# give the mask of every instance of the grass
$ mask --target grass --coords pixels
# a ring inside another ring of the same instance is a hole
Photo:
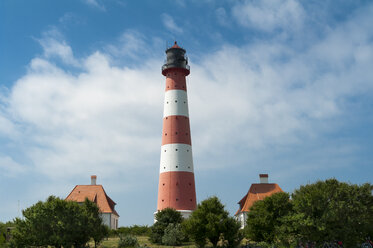
[[[145,236],[136,236],[140,245],[140,246],[144,247],[145,246],[151,248],[171,248],[175,246],[169,246],[153,244],[149,241],[149,237]],[[98,247],[103,248],[117,248],[119,237],[114,237],[112,238],[104,239],[100,244]],[[190,242],[178,247],[181,248],[196,248],[196,246],[191,242]],[[92,242],[89,243],[90,247],[94,247],[94,243]]]

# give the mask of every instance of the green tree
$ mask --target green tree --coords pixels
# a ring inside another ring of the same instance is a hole
[[[276,193],[260,201],[256,201],[250,209],[247,217],[247,221],[245,229],[248,238],[252,240],[257,242],[278,243],[289,243],[288,240],[292,240],[289,237],[291,232],[284,229],[290,221],[290,217],[288,217],[292,215],[292,204],[289,198],[289,193],[279,192],[281,193]]]
[[[302,186],[292,194],[294,208],[298,221],[296,222],[298,231],[301,237],[306,240],[311,240],[319,243],[337,240],[342,241],[346,247],[353,247],[358,243],[362,241],[368,236],[372,236],[373,216],[373,197],[372,195],[373,185],[369,184],[358,185],[340,182],[335,179],[331,179],[324,181],[319,181],[313,184]]]
[[[109,234],[109,228],[105,225],[103,223],[102,218],[97,205],[93,202],[86,199],[84,203],[84,213],[88,218],[88,223],[86,227],[89,231],[89,236],[93,239],[95,244],[95,248],[96,248],[99,243]]]
[[[44,202],[39,202],[28,208],[23,211],[24,219],[15,218],[15,228],[12,233],[13,235],[12,244],[14,247],[49,246],[66,248],[71,247],[79,248],[84,246],[90,239],[95,237],[96,233],[103,225],[101,219],[95,219],[99,214],[97,206],[95,208],[90,201],[85,201],[82,205],[76,202],[64,200],[51,196]]]
[[[162,243],[169,246],[181,245],[185,237],[181,227],[181,224],[177,223],[176,224],[172,223],[170,223],[166,228],[164,231],[164,234],[162,238]]]
[[[153,244],[154,243],[162,244],[162,238],[168,225],[172,223],[175,224],[181,224],[183,220],[181,213],[171,208],[166,208],[156,213],[155,218],[156,221],[151,228],[150,240]]]
[[[11,229],[14,228],[14,223],[12,222],[8,222],[4,223],[0,222],[0,247],[7,247],[6,244],[7,237],[11,232]],[[10,233],[8,233],[9,231]]]
[[[227,217],[223,222],[223,229],[222,233],[225,246],[226,247],[231,248],[238,247],[240,244],[243,238],[243,233],[244,232],[240,231],[241,226],[239,222],[234,218],[232,217]]]
[[[237,233],[239,229],[238,224],[234,219],[230,219],[228,212],[224,208],[224,206],[216,196],[207,199],[198,204],[197,209],[191,214],[190,218],[186,220],[184,224],[184,228],[186,232],[195,242],[198,247],[204,247],[206,243],[206,238],[210,241],[214,247],[217,247],[218,242],[221,240],[221,237],[225,238],[230,245],[233,246],[235,237],[239,237]]]

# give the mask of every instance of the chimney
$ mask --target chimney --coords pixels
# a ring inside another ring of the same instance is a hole
[[[268,174],[259,174],[260,179],[260,183],[263,184],[268,183]]]
[[[91,178],[91,185],[96,185],[96,181],[97,177],[96,175],[92,175]]]

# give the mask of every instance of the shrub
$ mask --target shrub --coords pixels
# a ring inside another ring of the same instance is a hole
[[[181,226],[179,223],[173,224],[175,223],[170,223],[165,230],[162,239],[162,243],[166,245],[172,246],[177,245],[181,245],[182,242],[185,237],[185,236],[181,228]]]
[[[126,227],[119,227],[117,230],[113,231],[112,230],[111,236],[125,235],[129,235],[142,236],[149,236],[151,231],[151,228],[146,225],[142,226],[136,225],[132,225],[134,226]]]
[[[124,236],[120,236],[120,240],[118,242],[118,248],[124,248],[139,247],[139,245],[138,241],[136,237],[132,235],[126,235]]]
[[[153,243],[162,244],[162,238],[165,233],[165,229],[167,228],[170,223],[177,224],[178,224],[182,223],[183,219],[181,213],[171,208],[166,208],[162,210],[158,212],[157,212],[155,216],[156,222],[151,228],[150,239],[148,240]]]

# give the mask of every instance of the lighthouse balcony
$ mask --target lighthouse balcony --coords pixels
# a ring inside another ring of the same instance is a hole
[[[190,66],[187,64],[164,64],[162,67],[162,71],[167,70],[165,69],[176,68],[182,68],[187,70],[190,71]]]

